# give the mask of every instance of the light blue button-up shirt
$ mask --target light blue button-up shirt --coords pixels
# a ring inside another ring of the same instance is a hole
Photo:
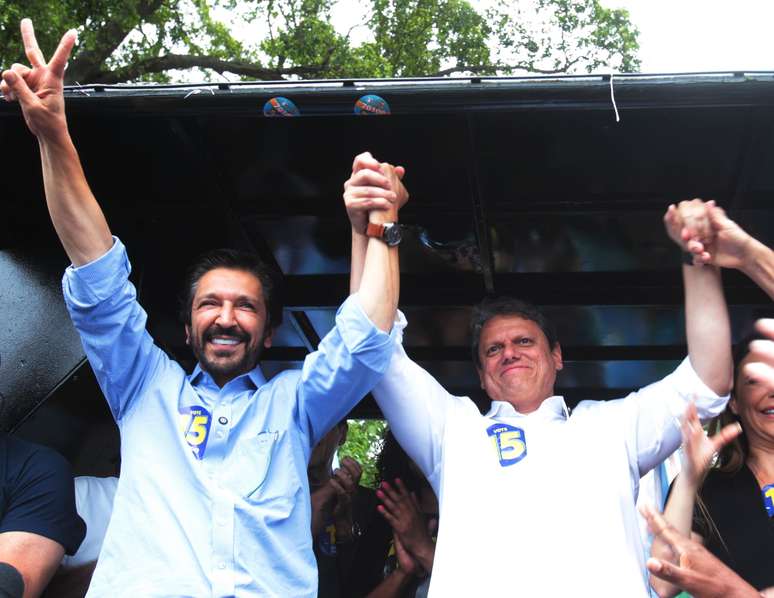
[[[98,597],[139,596],[250,596],[315,597],[317,589],[317,576],[310,532],[310,503],[306,469],[312,446],[373,387],[388,367],[393,348],[390,336],[374,327],[353,295],[339,308],[334,329],[323,339],[317,351],[306,357],[302,370],[286,371],[267,382],[258,367],[220,387],[199,367],[189,376],[155,344],[146,330],[146,316],[128,279],[130,267],[124,246],[118,239],[106,254],[88,265],[67,268],[63,281],[65,299],[91,365],[121,432],[122,467],[112,516],[88,596]]]

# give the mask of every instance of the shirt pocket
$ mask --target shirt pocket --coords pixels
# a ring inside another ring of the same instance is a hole
[[[278,444],[279,432],[263,432],[255,436],[243,439],[238,443],[236,449],[237,453],[229,485],[237,494],[246,499],[251,498],[261,488],[267,477]]]

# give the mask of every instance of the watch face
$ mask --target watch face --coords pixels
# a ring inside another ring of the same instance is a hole
[[[401,227],[397,224],[392,224],[394,225],[385,228],[383,237],[388,246],[394,246],[399,244],[402,240]]]

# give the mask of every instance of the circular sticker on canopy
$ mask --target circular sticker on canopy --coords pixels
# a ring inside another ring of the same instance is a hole
[[[370,94],[368,95],[364,95],[355,102],[354,111],[355,115],[390,115],[390,108],[388,103],[381,97],[377,95]]]
[[[270,99],[264,104],[263,111],[264,115],[268,117],[290,117],[299,116],[300,112],[296,105],[289,98],[278,96]]]

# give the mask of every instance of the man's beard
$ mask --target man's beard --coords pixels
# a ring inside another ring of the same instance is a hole
[[[253,369],[259,362],[267,334],[265,330],[260,341],[255,347],[250,347],[250,335],[230,329],[224,329],[218,326],[212,326],[199,337],[192,339],[191,349],[201,368],[215,378],[226,378],[230,380]],[[229,360],[225,362],[212,361],[206,356],[205,345],[216,335],[226,335],[238,338],[244,347],[242,357],[237,361]]]

